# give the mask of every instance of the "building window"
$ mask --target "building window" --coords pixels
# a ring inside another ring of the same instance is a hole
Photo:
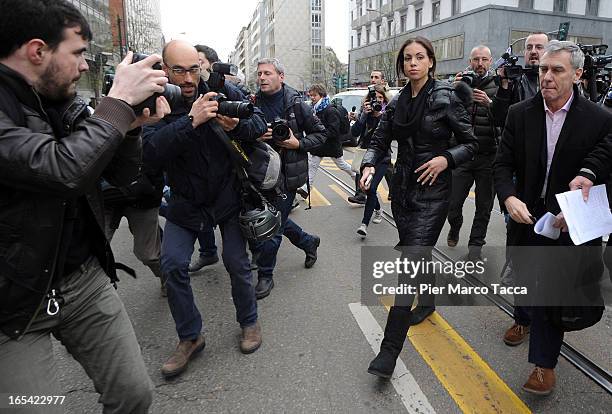
[[[460,59],[463,58],[464,40],[464,35],[458,35],[442,39],[436,40],[432,42],[437,60],[440,61],[456,59]]]
[[[533,0],[519,0],[519,4],[518,7],[520,8],[529,9],[533,9]]]
[[[356,47],[362,46],[361,45],[361,33],[358,32],[357,35],[357,43]]]
[[[407,21],[407,17],[406,14],[404,14],[400,16],[400,32],[405,32],[407,29],[407,24],[406,26]]]
[[[554,0],[553,11],[558,12],[567,12],[567,0]]]
[[[451,15],[453,15],[453,16],[461,13],[461,1],[459,0],[452,0],[451,9]]]
[[[420,28],[422,25],[422,17],[423,11],[422,6],[419,8],[415,9],[415,28]]]
[[[311,9],[317,11],[321,11],[321,0],[311,0]]]
[[[381,24],[377,24],[376,27],[376,41],[381,40]]]
[[[351,9],[350,15],[351,17],[351,21],[355,20],[354,19],[354,13]]]
[[[366,28],[366,35],[365,44],[369,44],[370,42],[370,29],[368,28]]]
[[[438,1],[432,3],[432,22],[435,22],[440,20],[440,1]]]
[[[394,20],[390,19],[388,20],[387,21],[387,37],[390,37],[392,34],[393,21]]]
[[[365,8],[370,9],[374,8],[372,6],[372,0],[367,0],[367,7]]]
[[[353,48],[355,47],[354,40],[354,36],[351,35],[351,47]]]
[[[321,29],[317,28],[313,28],[312,31],[312,42],[315,43],[321,43],[322,39],[321,38]]]
[[[586,15],[595,16],[597,16],[599,12],[599,0],[587,0],[586,3]]]
[[[363,6],[362,1],[358,1],[357,6],[358,12],[358,16],[364,15],[363,14]]]
[[[321,26],[321,15],[319,14],[312,14],[311,20],[312,28],[320,28]]]

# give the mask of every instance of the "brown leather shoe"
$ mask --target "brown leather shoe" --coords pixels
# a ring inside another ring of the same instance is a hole
[[[535,368],[529,377],[528,381],[523,385],[522,389],[527,392],[538,395],[549,395],[552,391],[555,385],[556,380],[555,378],[554,369],[543,368],[536,366]]]
[[[242,333],[240,343],[240,349],[243,354],[249,354],[255,352],[261,345],[262,341],[261,328],[259,322],[257,322],[253,325],[248,327],[242,328]]]
[[[183,372],[187,367],[189,360],[205,348],[205,340],[201,333],[195,341],[188,340],[179,342],[175,351],[166,362],[162,365],[161,372],[163,376],[167,378],[170,377],[175,376]]]
[[[529,326],[523,326],[515,323],[512,327],[508,329],[505,333],[503,340],[507,345],[512,346],[516,346],[524,342],[525,338],[529,334],[530,330]]]

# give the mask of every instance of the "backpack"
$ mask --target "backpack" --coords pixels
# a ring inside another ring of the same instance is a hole
[[[343,135],[348,134],[350,130],[350,121],[348,115],[348,111],[340,104],[333,103],[332,106],[334,106],[337,110],[340,116],[340,134]]]

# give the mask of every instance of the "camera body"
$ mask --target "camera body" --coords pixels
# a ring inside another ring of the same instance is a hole
[[[149,108],[150,114],[154,114],[156,111],[156,99],[160,96],[164,96],[172,108],[173,103],[178,101],[178,99],[182,99],[181,91],[179,87],[168,83],[164,87],[164,93],[156,93],[152,95],[139,104],[132,106],[133,109],[136,115],[141,115],[145,108]],[[102,92],[103,96],[108,94],[113,85],[114,75],[108,74],[104,76]],[[147,58],[149,55],[138,53],[133,53],[132,64]],[[157,63],[151,67],[156,70],[162,70],[161,64]]]
[[[480,82],[481,78],[476,72],[472,70],[469,70],[462,73],[461,77],[461,81],[466,83],[468,85],[473,88],[477,87]]]
[[[218,102],[218,108],[217,112],[218,114],[234,118],[244,119],[249,118],[252,116],[254,109],[253,104],[239,101],[229,101],[226,95],[219,93],[212,99]]]
[[[273,122],[268,124],[268,128],[272,129],[272,140],[275,142],[281,142],[289,139],[290,135],[290,129],[289,125],[287,121],[278,117],[276,117]]]
[[[376,95],[375,85],[369,85],[368,88],[368,100],[372,109],[374,112],[378,112],[382,111],[382,104],[378,102]]]
[[[225,84],[225,75],[237,76],[238,72],[238,67],[232,64],[220,62],[214,62],[211,66],[211,72],[207,81],[208,86],[211,91],[217,92],[221,91]]]
[[[539,66],[529,66],[523,67],[517,64],[519,58],[515,55],[511,55],[508,53],[504,53],[501,58],[501,64],[497,67],[503,67],[505,74],[505,78],[511,81],[515,81],[519,79],[523,75],[537,75],[539,71]]]

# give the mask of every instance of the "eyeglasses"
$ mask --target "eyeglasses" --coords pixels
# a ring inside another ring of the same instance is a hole
[[[187,69],[178,66],[176,67],[171,67],[170,69],[176,77],[177,76],[185,76],[188,71],[192,76],[197,76],[199,75],[201,71],[200,67],[194,67]]]

